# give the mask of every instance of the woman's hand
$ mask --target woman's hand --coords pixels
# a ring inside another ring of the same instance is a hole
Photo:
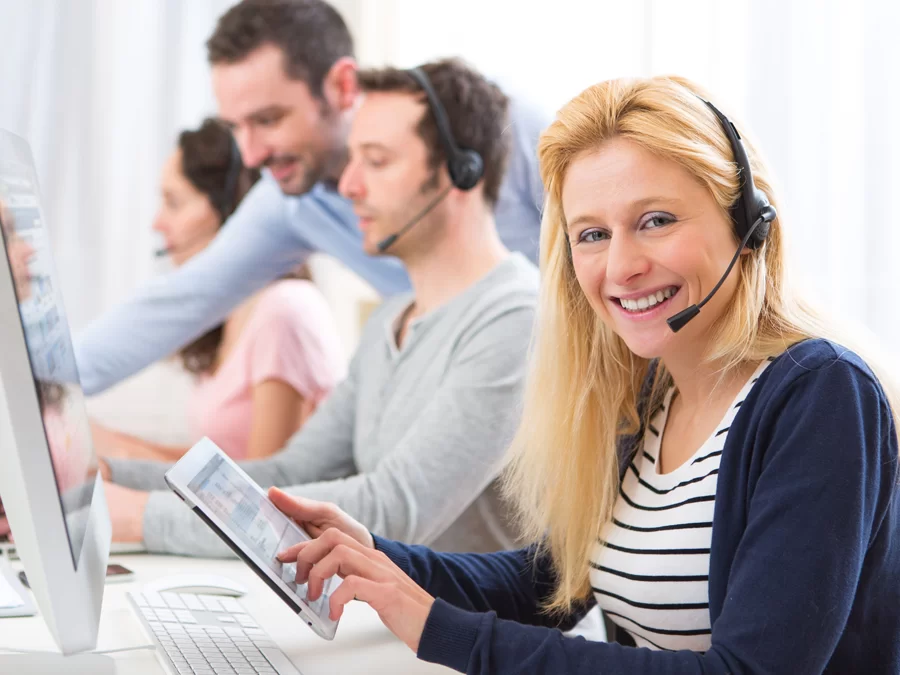
[[[307,583],[307,596],[311,602],[320,598],[325,582],[336,573],[343,581],[329,598],[330,616],[333,620],[339,619],[346,604],[355,599],[365,602],[375,610],[386,627],[416,653],[434,599],[411,579],[383,553],[365,545],[352,536],[336,528],[330,528],[321,533],[316,539],[299,544],[278,555],[282,562],[296,561],[296,580],[298,584]]]
[[[348,535],[362,545],[369,548],[374,548],[374,541],[368,530],[360,523],[346,514],[334,504],[297,497],[290,496],[278,488],[274,487],[269,489],[268,496],[274,505],[298,524],[313,538],[320,536],[322,532],[330,528],[334,528]],[[297,551],[295,546],[285,551],[292,560],[296,559]]]

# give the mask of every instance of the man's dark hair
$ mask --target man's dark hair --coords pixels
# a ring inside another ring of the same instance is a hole
[[[331,5],[323,0],[242,0],[221,16],[212,35],[207,41],[208,59],[211,65],[236,63],[245,59],[250,53],[268,43],[277,47],[283,52],[286,74],[293,79],[305,81],[313,95],[320,96],[324,79],[330,69],[341,57],[353,57],[354,49],[352,37],[342,17]]]
[[[453,136],[458,146],[478,152],[482,157],[484,164],[484,194],[486,200],[492,207],[497,201],[509,154],[510,142],[507,131],[509,99],[499,87],[459,59],[453,58],[428,63],[420,66],[427,76],[438,99],[445,108]],[[359,71],[360,88],[365,92],[407,92],[420,95],[423,102],[428,106],[428,99],[416,80],[405,70],[390,67]],[[418,126],[418,132],[429,150],[429,164],[435,169],[448,160],[440,139],[434,115],[430,107]]]

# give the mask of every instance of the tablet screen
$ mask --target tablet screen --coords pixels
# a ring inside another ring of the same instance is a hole
[[[266,565],[273,575],[278,577],[322,619],[328,621],[328,595],[336,588],[338,580],[335,576],[326,582],[323,594],[314,604],[306,600],[306,584],[297,585],[295,581],[296,564],[282,564],[276,557],[278,553],[297,543],[308,540],[308,536],[266,498],[256,487],[237,472],[224,457],[216,453],[189,483],[188,487],[202,504],[223,522],[245,550],[252,551],[258,559]]]

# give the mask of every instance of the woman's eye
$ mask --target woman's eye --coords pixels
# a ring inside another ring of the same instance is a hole
[[[667,214],[654,214],[645,220],[642,227],[651,229],[674,223],[675,218]]]
[[[600,230],[587,230],[581,234],[578,241],[581,242],[597,242],[602,241],[608,238],[607,233]]]

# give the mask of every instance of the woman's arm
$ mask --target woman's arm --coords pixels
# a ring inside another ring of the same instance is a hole
[[[320,403],[347,374],[342,358],[337,358],[333,352],[337,338],[328,332],[333,323],[327,303],[319,291],[309,283],[295,280],[285,280],[275,284],[263,292],[244,331],[248,334],[246,340],[252,403],[252,418],[246,458],[250,460],[268,457],[284,449],[290,439],[314,412]]]
[[[279,379],[269,379],[252,386],[252,419],[246,459],[260,459],[276,453],[285,447],[289,438],[298,430],[312,411],[306,399],[288,383]]]
[[[296,548],[298,582],[309,580],[310,599],[316,600],[326,578],[338,573],[345,581],[331,596],[332,615],[339,616],[344,605],[355,597],[372,605],[384,622],[422,658],[467,673],[528,673],[630,675],[705,675],[733,673],[810,675],[823,673],[847,629],[866,631],[863,616],[850,617],[855,599],[889,591],[898,580],[886,571],[882,591],[862,572],[871,544],[883,527],[898,527],[898,448],[890,410],[881,390],[869,376],[842,361],[800,376],[779,400],[770,402],[773,412],[768,428],[759,432],[761,472],[751,499],[743,538],[730,568],[723,610],[713,625],[711,648],[706,653],[658,651],[567,637],[554,628],[522,624],[530,603],[542,594],[541,564],[531,571],[522,566],[493,564],[515,554],[479,556],[436,553],[423,548],[378,542],[383,554],[333,530]],[[850,658],[877,660],[876,654],[848,654],[844,649],[842,668]],[[447,598],[424,598],[421,593],[433,590]],[[411,587],[407,575],[425,585]]]
[[[575,606],[570,614],[550,615],[540,609],[553,588],[553,574],[546,556],[536,554],[536,547],[485,554],[439,553],[422,546],[410,546],[371,535],[369,531],[333,504],[290,496],[275,487],[268,492],[272,502],[316,538],[314,549],[304,550],[303,544],[288,549],[279,556],[283,561],[296,560],[298,565],[298,579],[303,575],[304,583],[312,568],[312,561],[317,563],[309,583],[311,590],[330,576],[327,565],[321,566],[317,562],[335,549],[354,548],[377,562],[383,576],[390,576],[403,585],[408,581],[417,588],[453,604],[474,611],[494,610],[506,618],[529,624],[542,625],[567,630],[574,626],[594,604],[592,599]]]

